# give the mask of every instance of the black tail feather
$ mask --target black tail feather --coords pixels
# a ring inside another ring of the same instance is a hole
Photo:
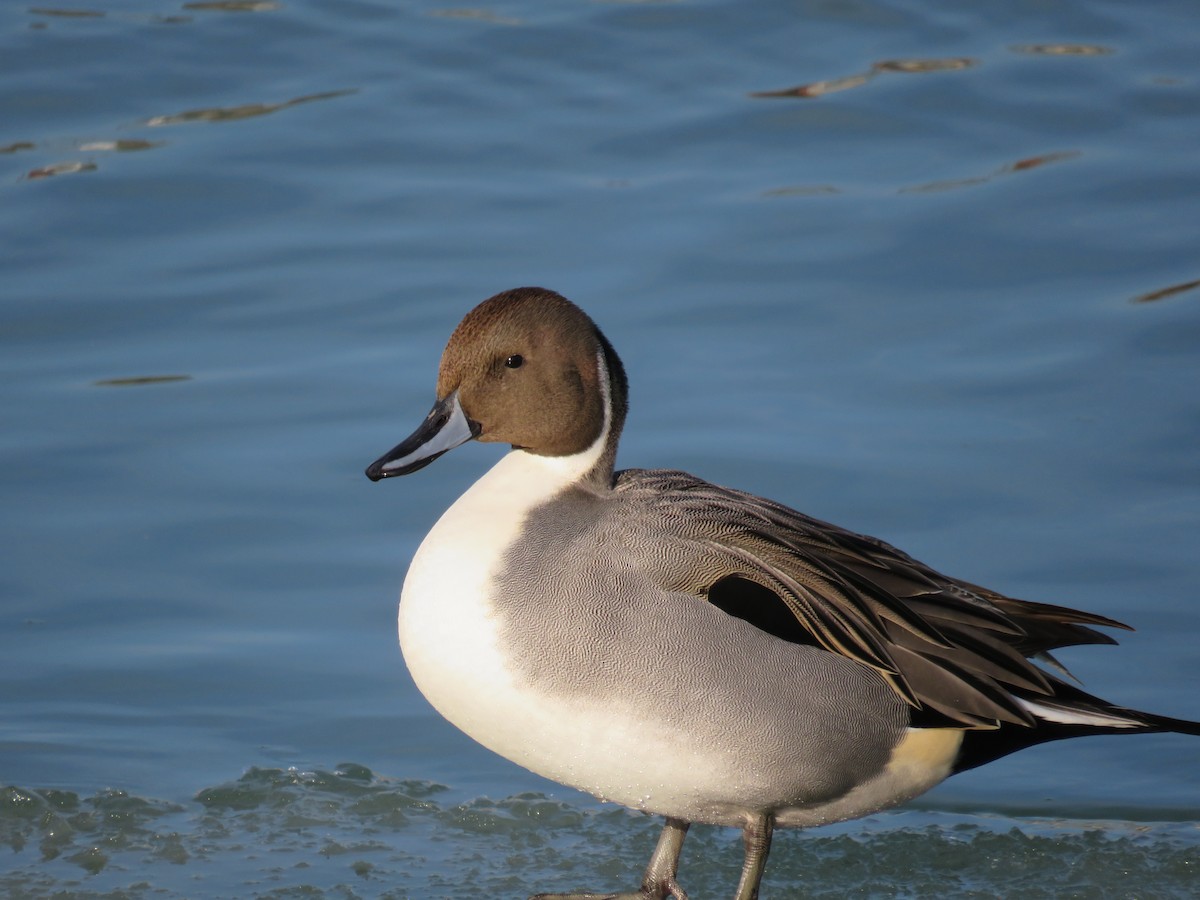
[[[1116,706],[1056,678],[1051,677],[1055,696],[1051,699],[1031,694],[1025,698],[1041,706],[1084,715],[1091,714],[1125,721],[1112,724],[1055,722],[1035,713],[1036,723],[1032,728],[1004,723],[998,728],[965,731],[962,746],[953,773],[962,772],[1031,746],[1058,740],[1093,735],[1111,735],[1162,733],[1167,732],[1200,736],[1200,722],[1148,713]]]

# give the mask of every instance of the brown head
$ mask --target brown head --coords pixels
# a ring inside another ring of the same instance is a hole
[[[589,449],[601,435],[608,421],[610,452],[604,454],[609,472],[625,413],[627,388],[623,367],[611,346],[585,312],[558,294],[541,288],[520,288],[496,295],[474,308],[455,329],[443,353],[437,385],[437,403],[418,431],[367,469],[372,480],[416,471],[450,448],[469,439],[504,443],[544,456],[569,456]]]

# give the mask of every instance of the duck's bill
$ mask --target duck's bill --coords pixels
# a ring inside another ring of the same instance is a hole
[[[367,477],[374,481],[393,476],[405,475],[416,471],[431,463],[442,454],[479,435],[479,425],[469,419],[463,411],[456,392],[435,404],[426,418],[412,435],[370,465],[366,470]]]

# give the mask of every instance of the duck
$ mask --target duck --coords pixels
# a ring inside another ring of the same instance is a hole
[[[441,358],[433,407],[414,433],[366,468],[371,481],[412,474],[468,440],[511,445],[509,451],[444,512],[420,544],[405,575],[398,611],[399,647],[416,686],[438,713],[478,743],[545,778],[665,820],[661,835],[636,890],[534,894],[534,900],[687,900],[678,875],[681,848],[692,822],[742,829],[744,857],[734,900],[757,899],[775,828],[804,828],[861,817],[903,803],[955,775],[1040,743],[1081,736],[1167,732],[1200,735],[1200,723],[1130,709],[1087,694],[1052,655],[1059,647],[1117,643],[1103,630],[1129,627],[1103,615],[1011,597],[941,573],[885,542],[808,516],[778,502],[713,484],[679,470],[614,468],[630,395],[625,370],[611,343],[583,310],[553,290],[525,287],[499,293],[470,310],[453,332]]]

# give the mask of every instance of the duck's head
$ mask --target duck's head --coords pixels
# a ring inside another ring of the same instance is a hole
[[[373,481],[418,470],[451,449],[471,439],[507,443],[518,449],[542,456],[565,457],[589,451],[603,438],[606,445],[597,470],[611,471],[616,443],[625,415],[627,387],[623,367],[608,341],[583,311],[557,293],[539,288],[520,288],[496,295],[474,308],[455,329],[442,356],[437,385],[437,399],[422,425],[408,438],[368,467],[365,474]]]

